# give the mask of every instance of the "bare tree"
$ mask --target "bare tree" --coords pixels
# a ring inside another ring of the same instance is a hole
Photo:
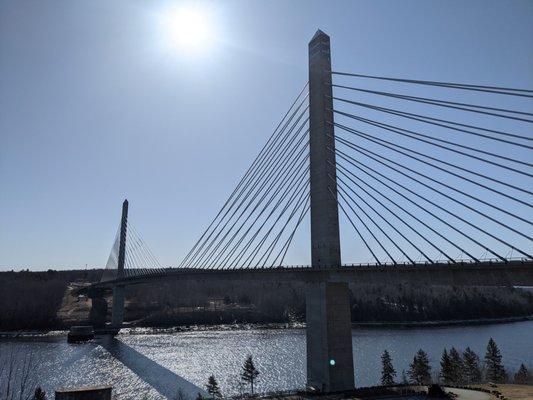
[[[32,351],[26,352],[25,349],[18,349],[10,348],[7,352],[3,351],[0,345],[0,398],[7,400],[29,400],[33,398],[37,387],[37,375],[35,358]]]

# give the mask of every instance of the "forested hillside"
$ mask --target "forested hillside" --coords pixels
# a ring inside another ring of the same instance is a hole
[[[184,280],[169,280],[127,288],[126,320],[133,321],[138,325],[157,326],[231,323],[264,323],[305,321],[305,288],[302,283],[222,282],[206,279],[202,281]],[[352,322],[417,322],[516,317],[533,315],[533,293],[518,289],[502,287],[494,288],[470,288],[466,287],[397,285],[351,285]],[[69,283],[78,281],[93,282],[100,278],[102,270],[72,271],[50,271],[44,272],[0,272],[0,331],[19,330],[64,329],[72,322],[58,317],[58,312]],[[85,314],[80,316],[80,322],[88,317],[89,302]]]
[[[231,322],[272,322],[305,321],[305,288],[303,284],[291,283],[223,282],[170,282],[149,286],[130,288],[130,298],[135,299],[135,304],[146,304],[149,308],[149,324],[191,324],[195,320],[200,323]],[[533,293],[518,289],[502,287],[469,287],[394,285],[355,285],[350,285],[351,295],[352,322],[411,322],[444,321],[468,319],[503,318],[533,315]],[[195,316],[190,312],[196,308]]]
[[[99,279],[102,270],[85,270],[57,271],[49,270],[45,272],[31,272],[27,271],[15,272],[0,272],[0,330],[28,330],[51,329],[62,327],[62,323],[57,319],[56,315],[59,308],[68,283],[78,280],[95,281]]]

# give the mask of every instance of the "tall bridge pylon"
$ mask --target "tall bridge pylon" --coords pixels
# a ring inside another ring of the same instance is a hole
[[[309,43],[309,107],[310,175],[311,232],[311,256],[313,268],[330,267],[340,267],[341,261],[337,196],[335,153],[328,149],[335,149],[335,139],[333,119],[330,37],[319,29]],[[349,296],[349,288],[347,283],[337,283],[325,281],[308,285],[306,299],[307,386],[328,392],[354,389],[354,374]]]
[[[127,199],[125,199],[122,206],[122,211],[120,227],[117,276],[120,279],[124,277],[125,258],[126,254],[127,226],[128,210],[129,204]],[[111,326],[119,329],[122,325],[124,320],[124,285],[115,285],[113,289],[113,298],[112,319]]]
[[[96,330],[105,333],[117,333],[124,324],[125,289],[133,277],[161,276],[165,271],[134,227],[128,220],[129,203],[126,198],[122,204],[122,210],[121,217],[114,243],[107,261],[105,270],[99,283],[100,288],[96,288],[94,284],[87,292],[92,299],[92,305],[90,318]],[[110,325],[106,323],[108,306],[105,296],[106,289],[112,289],[112,304]]]

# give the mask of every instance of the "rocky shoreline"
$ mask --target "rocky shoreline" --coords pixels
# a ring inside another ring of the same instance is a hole
[[[121,334],[129,335],[150,334],[168,334],[184,332],[207,331],[221,331],[287,329],[305,329],[305,323],[299,322],[292,323],[279,323],[257,324],[248,323],[244,324],[199,325],[166,327],[149,327],[127,326],[122,329]],[[366,322],[352,323],[352,329],[358,329],[405,328],[436,328],[445,327],[499,324],[533,321],[533,315],[529,316],[487,319],[437,321],[405,322]],[[45,336],[59,336],[66,335],[68,331],[64,330],[52,330],[48,331],[14,331],[0,332],[0,338],[34,337]]]

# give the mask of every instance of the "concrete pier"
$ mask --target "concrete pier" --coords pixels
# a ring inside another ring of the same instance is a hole
[[[354,373],[349,296],[348,283],[339,283],[325,282],[309,285],[306,300],[307,328],[307,354],[312,356],[307,358],[307,378],[308,386],[323,392],[333,392],[354,389]]]
[[[71,326],[66,340],[70,343],[84,342],[90,340],[94,338],[94,332],[92,326]]]
[[[98,291],[98,293],[94,293],[90,292],[88,294],[91,299],[91,308],[89,317],[92,325],[95,329],[104,327],[106,323],[107,317],[108,306],[107,301],[103,298],[104,294],[103,291]]]
[[[124,317],[125,287],[121,285],[118,285],[113,288],[113,299],[112,312],[111,323],[112,327],[121,327],[123,323]]]

